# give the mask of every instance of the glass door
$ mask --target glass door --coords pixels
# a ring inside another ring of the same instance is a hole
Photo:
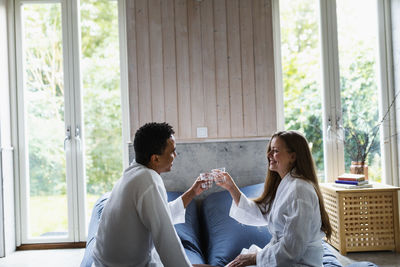
[[[115,181],[121,176],[123,169],[122,114],[121,107],[119,20],[118,16],[119,2],[107,0],[97,1],[84,0],[80,1],[50,1],[22,0],[16,2],[16,27],[18,91],[18,110],[21,199],[21,244],[36,243],[71,242],[86,241],[87,227],[93,206],[98,197],[111,189]]]
[[[22,168],[21,175],[26,178],[22,184],[21,205],[23,209],[22,216],[23,223],[22,234],[26,239],[41,240],[49,238],[57,240],[71,240],[70,232],[71,226],[69,220],[67,182],[67,166],[71,163],[69,143],[72,130],[67,125],[65,110],[66,89],[64,85],[64,65],[62,15],[62,6],[61,2],[43,3],[23,3],[19,2],[17,6],[18,21],[20,30],[17,41],[19,54],[19,72],[23,75],[19,85],[22,90],[19,95],[20,111],[20,132],[25,133],[20,138],[20,146],[23,157],[21,161]]]
[[[82,114],[81,123],[84,131],[83,140],[85,145],[82,149],[84,162],[84,173],[86,189],[86,218],[88,222],[95,202],[103,193],[111,190],[116,180],[121,176],[123,168],[122,127],[122,121],[120,73],[120,47],[118,25],[118,2],[107,0],[98,1],[80,0],[81,64],[82,86],[81,92]]]

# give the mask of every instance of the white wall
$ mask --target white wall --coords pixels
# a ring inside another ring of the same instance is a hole
[[[392,30],[393,54],[394,76],[394,85],[396,95],[400,90],[400,15],[399,17],[400,11],[400,0],[391,0],[391,8]],[[398,97],[395,104],[396,110],[396,122],[397,128],[396,132],[398,148],[398,158],[400,158],[400,102],[400,98]],[[393,185],[400,186],[400,177],[393,177]],[[398,166],[398,173],[400,173],[400,166]]]
[[[11,141],[11,135],[10,102],[8,53],[7,22],[7,0],[0,0],[0,97],[0,132],[1,158],[0,189],[3,189],[0,193],[0,221],[0,256],[4,257],[15,250],[16,245],[15,232],[14,190],[13,165],[13,151]]]

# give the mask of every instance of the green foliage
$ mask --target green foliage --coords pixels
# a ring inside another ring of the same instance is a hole
[[[61,194],[66,192],[65,158],[64,154],[63,145],[59,140],[63,140],[63,122],[58,120],[45,120],[31,116],[29,120],[30,137],[29,142],[29,157],[30,191],[31,195],[44,195]]]
[[[29,204],[29,214],[30,218],[29,223],[29,234],[33,237],[37,237],[42,235],[46,233],[53,232],[63,233],[67,234],[68,230],[68,203],[66,194],[63,194],[55,196],[50,195],[46,196],[31,196]]]
[[[350,166],[351,161],[366,161],[369,165],[376,154],[380,154],[379,133],[379,128],[374,127],[378,125],[379,120],[378,116],[379,114],[377,105],[378,101],[377,87],[375,81],[375,63],[371,54],[373,53],[366,45],[362,43],[358,45],[363,48],[359,50],[359,54],[353,56],[356,60],[347,66],[341,68],[343,73],[341,77],[341,96],[343,120],[345,134],[344,138],[345,148],[345,165]]]
[[[89,193],[100,194],[111,190],[114,183],[120,176],[122,172],[122,130],[120,88],[118,29],[118,16],[116,6],[117,2],[105,0],[101,1],[88,1],[82,2],[81,10],[82,18],[82,37],[83,55],[82,62],[83,84],[83,94],[86,149],[86,163],[87,189]]]
[[[310,2],[302,1],[282,1],[281,11],[282,31],[282,52],[284,91],[284,105],[285,125],[287,130],[298,130],[304,133],[310,144],[314,160],[318,170],[323,170],[322,113],[320,84],[318,79],[320,75],[318,31],[317,15]]]
[[[118,27],[117,1],[103,0],[83,0],[80,7],[81,19],[81,33],[82,53],[84,58],[91,58],[98,53],[100,49],[106,47],[108,42],[116,42],[118,45],[118,30],[115,31]],[[119,55],[118,51],[112,50],[107,51],[115,55]]]
[[[66,194],[61,194],[59,195],[37,196],[31,196],[30,200],[29,213],[30,218],[29,225],[29,234],[33,237],[37,237],[50,232],[54,233],[55,232],[66,235],[68,231],[68,203]],[[93,207],[99,196],[88,194],[86,197],[87,222],[91,221],[90,220]]]
[[[63,103],[64,99],[63,86],[62,63],[61,26],[61,15],[59,5],[55,4],[45,5],[35,4],[24,6],[23,13],[24,18],[25,60],[24,68],[25,72],[25,98],[27,118],[27,124],[29,159],[30,191],[31,195],[40,195],[66,193],[65,159],[62,141],[64,137],[64,114]]]
[[[61,20],[61,13],[60,4],[29,4],[24,7],[24,26],[26,30],[24,35],[25,45],[24,50],[26,83],[25,97],[26,101],[29,160],[30,190],[31,196],[66,194],[65,155],[63,141],[65,136],[64,109],[63,56]],[[117,2],[105,0],[83,0],[80,7],[81,15],[81,64],[83,117],[84,125],[82,130],[84,146],[87,187],[88,192],[100,194],[111,189],[115,181],[122,174],[122,129],[120,87],[118,23]]]
[[[284,106],[285,128],[289,130],[298,130],[304,133],[310,143],[313,156],[319,173],[323,173],[324,161],[322,127],[322,86],[320,81],[321,73],[319,36],[317,7],[314,1],[297,1],[281,0],[280,4],[281,16],[282,59],[284,94]],[[339,34],[347,42],[340,47],[340,73],[341,101],[343,116],[343,126],[346,130],[344,135],[345,151],[345,166],[350,166],[350,162],[355,157],[354,153],[363,149],[363,143],[371,144],[368,160],[369,166],[373,165],[372,173],[377,173],[380,168],[380,155],[379,132],[373,141],[374,127],[379,122],[378,104],[378,98],[375,73],[375,54],[369,42],[350,43],[353,32],[345,29]],[[375,179],[379,179],[378,175]]]

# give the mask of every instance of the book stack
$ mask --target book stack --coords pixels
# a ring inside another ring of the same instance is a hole
[[[373,186],[365,178],[365,174],[359,174],[343,173],[345,174],[340,175],[335,182],[334,186],[342,188],[351,189],[367,188],[371,188]]]

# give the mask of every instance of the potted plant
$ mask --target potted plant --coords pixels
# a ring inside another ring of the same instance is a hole
[[[346,151],[349,156],[351,161],[350,172],[358,174],[364,174],[366,179],[368,179],[368,167],[367,160],[369,155],[374,152],[377,151],[380,146],[378,135],[380,128],[382,124],[387,118],[391,109],[394,104],[397,97],[398,93],[397,93],[380,122],[371,128],[367,126],[367,122],[360,120],[360,118],[356,116],[352,116],[352,120],[348,120],[344,128],[344,142]]]
[[[376,151],[379,147],[379,141],[377,138],[379,130],[379,125],[377,125],[370,132],[350,127],[345,127],[345,139],[344,143],[351,160],[350,171],[351,173],[360,174],[364,174],[366,179],[368,179],[368,169],[367,158],[370,153]]]

